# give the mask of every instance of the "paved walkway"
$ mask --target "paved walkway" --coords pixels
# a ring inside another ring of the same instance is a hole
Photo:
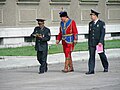
[[[73,63],[74,65],[75,72],[67,73],[62,73],[61,70],[63,69],[64,65],[64,63],[53,64],[49,64],[48,67],[49,67],[49,71],[47,73],[43,74],[38,74],[38,66],[32,67],[17,68],[7,69],[0,69],[0,90],[120,90],[120,56],[118,57],[113,57],[109,58],[109,62],[110,66],[109,68],[109,72],[106,73],[102,72],[103,70],[100,60],[97,59],[96,62],[96,71],[94,75],[85,75],[85,73],[87,70],[87,60],[81,60],[80,55],[79,57],[79,61],[76,61]],[[80,52],[79,54],[82,56]],[[111,52],[112,54],[112,51]]]
[[[35,66],[39,65],[39,64],[36,59],[36,56],[0,56],[0,69],[3,68],[15,68],[24,67]],[[64,62],[65,58],[64,60],[64,54],[62,53],[58,54],[56,54],[48,55],[48,62],[49,64],[58,63]],[[89,56],[88,51],[81,51],[77,52],[73,52],[72,54],[73,58],[73,61],[76,61],[81,60],[79,61],[83,60],[81,61],[86,60],[88,60]],[[120,48],[116,49],[107,49],[106,52],[108,58],[113,58],[113,57],[117,58],[115,57],[120,57]],[[96,58],[99,59],[99,57],[97,54]]]

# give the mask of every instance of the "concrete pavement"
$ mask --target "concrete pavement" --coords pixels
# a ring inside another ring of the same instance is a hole
[[[36,56],[0,56],[0,69],[7,68],[15,68],[24,67],[35,66],[39,65],[39,64],[36,59]],[[51,64],[64,62],[65,58],[64,60],[64,54],[62,53],[58,53],[60,54],[56,54],[48,55],[48,64]],[[79,52],[74,52],[72,53],[73,59],[73,61],[84,60],[88,60],[89,56],[88,51],[77,51]],[[106,53],[108,58],[112,58],[116,57],[114,58],[120,57],[120,48],[116,49],[106,49]],[[98,53],[96,56],[97,59],[99,59]]]
[[[74,61],[74,66],[75,72],[67,73],[62,73],[61,70],[63,69],[64,65],[64,63],[53,64],[49,64],[48,67],[49,67],[49,71],[47,73],[43,74],[38,74],[38,66],[32,67],[17,68],[7,69],[0,69],[0,90],[120,90],[120,57],[113,57],[109,58],[109,64],[110,64],[109,68],[109,72],[106,73],[102,72],[103,70],[100,60],[97,59],[96,62],[96,67],[95,71],[96,71],[94,75],[85,75],[85,73],[87,70],[87,60],[84,60]]]

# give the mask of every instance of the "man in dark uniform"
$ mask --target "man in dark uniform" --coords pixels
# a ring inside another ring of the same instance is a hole
[[[39,69],[39,74],[41,74],[45,72],[47,72],[48,69],[47,64],[47,59],[48,49],[48,45],[47,41],[49,41],[51,36],[50,29],[48,29],[48,28],[44,26],[44,21],[46,20],[42,19],[35,19],[38,21],[38,25],[40,26],[35,27],[34,32],[30,35],[35,38],[36,38],[35,47],[36,52],[37,50],[37,59],[41,65]]]
[[[96,46],[98,45],[99,46],[103,46],[103,52],[102,53],[98,53],[100,57],[104,70],[104,72],[108,72],[108,63],[107,58],[105,54],[104,48],[104,44],[105,30],[105,23],[102,21],[98,19],[98,16],[100,13],[96,11],[91,9],[91,14],[90,15],[92,20],[89,24],[89,35],[88,39],[89,53],[89,60],[88,64],[89,70],[86,74],[88,75],[89,74],[94,74],[95,62],[95,58]]]

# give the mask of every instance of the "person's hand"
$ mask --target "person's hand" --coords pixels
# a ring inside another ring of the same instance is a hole
[[[99,46],[102,46],[102,43],[98,43]]]
[[[78,44],[77,43],[77,40],[74,40],[74,45]]]
[[[40,38],[44,38],[43,37],[41,34],[37,34],[36,37]]]
[[[43,36],[39,35],[38,38],[43,38]]]
[[[60,44],[59,43],[59,40],[56,40],[56,45]]]

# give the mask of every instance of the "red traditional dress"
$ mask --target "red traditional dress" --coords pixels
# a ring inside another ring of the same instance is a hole
[[[60,31],[57,37],[57,40],[60,40],[58,41],[62,40],[63,49],[65,56],[66,59],[65,64],[65,70],[69,70],[68,69],[69,66],[70,70],[73,70],[72,60],[71,53],[73,51],[74,47],[74,42],[76,42],[78,38],[77,35],[78,37],[78,33],[75,21],[70,19],[65,23],[61,21],[60,26]]]

